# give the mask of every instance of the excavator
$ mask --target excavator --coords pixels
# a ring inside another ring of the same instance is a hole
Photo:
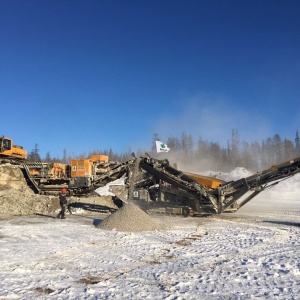
[[[14,144],[12,139],[3,136],[1,137],[0,138],[0,162],[3,163],[7,162],[15,164],[20,164],[21,162],[22,161],[27,159],[27,151],[21,146],[16,145]]]

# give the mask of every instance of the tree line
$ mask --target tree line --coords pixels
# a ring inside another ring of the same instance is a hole
[[[135,156],[145,156],[146,153],[155,158],[163,159],[167,158],[171,164],[177,164],[178,169],[193,171],[222,171],[227,172],[237,167],[244,167],[253,172],[259,171],[270,167],[274,165],[300,156],[300,140],[298,131],[296,131],[294,140],[283,138],[276,134],[261,141],[248,142],[240,139],[239,130],[233,129],[225,147],[216,142],[208,141],[201,138],[196,139],[190,134],[183,132],[180,137],[171,136],[167,138],[166,143],[171,150],[167,153],[156,153],[155,141],[160,139],[157,133],[153,134],[152,145],[147,149],[138,149]],[[33,161],[54,162],[69,163],[71,159],[85,158],[84,154],[70,157],[67,153],[64,149],[62,157],[52,157],[49,151],[44,158],[40,157],[38,144],[37,143],[28,156],[28,160]],[[87,158],[94,154],[100,154],[108,155],[111,161],[123,162],[133,157],[131,149],[123,153],[117,153],[111,149],[100,151],[89,151]]]
[[[233,129],[230,137],[225,148],[218,143],[204,140],[200,137],[195,141],[192,135],[183,132],[180,138],[174,137],[169,137],[166,142],[169,148],[175,150],[172,158],[184,167],[191,169],[199,170],[224,171],[228,172],[237,167],[244,167],[253,172],[265,169],[282,162],[287,161],[300,156],[300,140],[298,131],[296,131],[294,140],[284,139],[278,134],[263,140],[261,142],[255,141],[250,143],[246,141],[241,141],[238,130]]]

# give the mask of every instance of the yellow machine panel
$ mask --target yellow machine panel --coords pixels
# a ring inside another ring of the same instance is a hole
[[[226,182],[224,181],[216,178],[204,176],[192,173],[184,172],[184,174],[198,182],[199,184],[203,185],[206,189],[210,189],[210,188],[214,189],[218,187],[224,183]]]
[[[91,156],[91,160],[94,162],[108,163],[109,159],[109,156],[105,155],[97,154],[95,154]]]
[[[61,163],[53,163],[53,166],[51,170],[51,176],[54,178],[65,178],[66,176],[66,165]]]
[[[81,177],[92,176],[93,174],[93,161],[90,159],[81,159],[77,160],[71,160],[71,177]]]
[[[66,164],[58,163],[52,163],[34,162],[30,162],[32,163],[27,163],[29,174],[34,177],[41,177],[51,179],[59,179],[66,178],[67,165]]]
[[[11,158],[20,159],[27,159],[27,151],[23,149],[23,147],[15,145],[13,143],[12,139],[2,136],[0,139],[0,155],[3,156]]]
[[[100,154],[93,154],[95,155],[91,155],[91,159],[94,164],[96,174],[99,175],[104,173],[108,171],[109,165],[109,156]]]

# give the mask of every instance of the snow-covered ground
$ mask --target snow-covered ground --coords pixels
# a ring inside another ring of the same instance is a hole
[[[189,218],[158,216],[152,217],[158,222],[167,226],[165,230],[141,232],[126,232],[100,229],[95,226],[107,215],[103,214],[95,215],[67,215],[67,219],[61,220],[45,216],[32,216],[14,217],[0,220],[0,299],[235,299],[300,299],[300,203],[299,199],[300,185],[300,176],[297,175],[268,191],[262,193],[237,212],[202,218]]]

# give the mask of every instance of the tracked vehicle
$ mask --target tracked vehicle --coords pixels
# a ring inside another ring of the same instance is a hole
[[[21,146],[19,146],[14,144],[12,139],[7,137],[2,136],[1,138],[0,136],[0,163],[4,163],[21,164],[21,162],[27,159],[27,151]]]
[[[178,214],[186,216],[191,215],[216,214],[220,214],[224,212],[233,212],[242,207],[261,192],[300,172],[300,157],[275,165],[270,168],[257,173],[251,176],[234,181],[227,182],[214,178],[206,177],[181,171],[171,166],[168,160],[160,160],[148,157],[133,157],[133,159],[117,166],[99,177],[96,181],[97,185],[125,176],[127,177],[128,201],[135,203],[149,212],[169,214]]]
[[[43,162],[26,162],[22,163],[21,168],[29,186],[33,189],[35,193],[56,195],[60,192],[62,188],[66,188],[69,195],[85,195],[93,191],[97,186],[95,185],[98,177],[109,170],[112,165],[117,163],[109,161],[109,157],[105,155],[96,154],[98,155],[92,155],[91,158],[73,159],[70,164],[57,163],[49,162],[51,163]]]

